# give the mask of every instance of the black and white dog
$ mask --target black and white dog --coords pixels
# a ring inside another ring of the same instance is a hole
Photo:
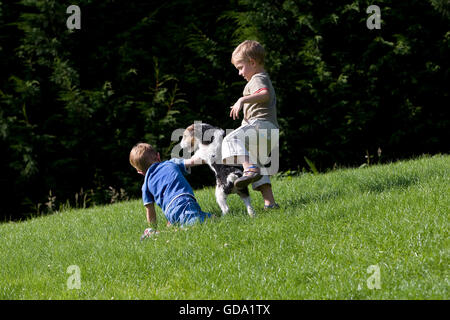
[[[222,164],[221,153],[222,142],[225,135],[224,130],[205,123],[196,123],[185,129],[180,145],[181,147],[189,152],[195,152],[193,157],[202,159],[206,162],[215,174],[216,180],[216,187],[215,194],[216,200],[224,215],[230,210],[226,202],[228,195],[235,193],[239,195],[244,202],[247,209],[248,214],[253,217],[254,211],[251,204],[248,187],[237,189],[234,185],[234,181],[243,175],[243,171],[236,167]]]

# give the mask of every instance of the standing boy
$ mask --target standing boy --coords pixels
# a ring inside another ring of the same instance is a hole
[[[238,70],[240,75],[244,77],[248,82],[244,89],[243,94],[231,108],[230,115],[233,119],[238,119],[240,111],[243,110],[243,119],[240,127],[229,134],[225,137],[222,146],[222,157],[225,163],[242,163],[244,170],[243,176],[235,181],[235,186],[242,188],[251,183],[254,190],[260,191],[264,199],[264,208],[278,208],[273,195],[269,175],[261,175],[260,160],[254,150],[266,146],[270,146],[272,130],[279,130],[276,113],[276,99],[275,92],[270,79],[264,68],[265,49],[256,41],[246,40],[237,47],[232,54],[231,62]],[[253,136],[257,135],[257,144],[252,146],[247,142],[245,137]]]

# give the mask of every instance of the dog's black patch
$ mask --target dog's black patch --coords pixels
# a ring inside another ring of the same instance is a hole
[[[235,174],[238,178],[242,177],[243,173],[241,169],[234,167],[221,164],[211,164],[215,170],[216,178],[216,183],[220,186],[222,186],[225,193],[227,194],[231,194],[234,186],[234,182],[227,181],[227,177],[231,174]],[[246,188],[241,188],[237,189],[237,194],[242,195],[249,196],[249,192],[248,187],[244,187]]]
[[[235,174],[238,178],[242,176],[242,172],[243,171],[238,168],[231,166],[220,164],[218,164],[214,163],[210,165],[214,168],[216,177],[216,181],[217,185],[221,186],[226,194],[228,194],[232,193],[232,190],[234,186],[234,182],[227,181],[227,177],[231,174]],[[248,189],[246,190],[248,194]]]
[[[198,124],[194,124],[194,135],[200,139],[197,139],[203,143],[201,144],[207,145],[211,144],[214,140],[215,136],[211,134],[216,130],[218,130],[218,128],[206,123],[202,123]],[[225,131],[222,135],[224,137],[225,135]],[[201,138],[200,135],[200,129],[201,131]],[[210,131],[208,133],[208,130],[212,130]]]
[[[248,187],[244,187],[246,188],[240,188],[236,190],[238,191],[236,191],[239,196],[249,197],[250,194],[249,193]]]

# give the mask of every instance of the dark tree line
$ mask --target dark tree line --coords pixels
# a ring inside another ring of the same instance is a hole
[[[54,211],[66,206],[76,207],[107,203],[139,195],[141,181],[127,162],[129,150],[136,142],[146,141],[154,145],[166,158],[177,142],[170,139],[174,129],[186,127],[196,119],[224,128],[235,128],[239,124],[228,117],[230,107],[241,94],[245,82],[230,63],[231,51],[244,39],[257,39],[267,50],[267,67],[277,92],[278,116],[281,127],[280,142],[280,170],[308,170],[307,157],[321,171],[337,166],[352,166],[378,159],[377,151],[381,149],[383,162],[429,153],[448,152],[449,98],[450,8],[447,1],[376,1],[381,10],[381,29],[369,30],[366,26],[368,1],[273,1],[251,0],[210,2],[202,0],[146,1],[103,1],[79,0],[76,4],[81,8],[81,30],[67,30],[67,4],[55,0],[15,1],[0,1],[0,105],[1,191],[0,216],[4,219],[19,219],[31,214]],[[206,182],[195,174],[189,178],[195,188]],[[196,167],[198,173],[208,172]]]

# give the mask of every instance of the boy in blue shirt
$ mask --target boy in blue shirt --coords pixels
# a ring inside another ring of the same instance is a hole
[[[152,146],[146,143],[138,143],[132,148],[129,158],[130,164],[136,169],[138,173],[146,177],[142,186],[142,197],[146,211],[147,220],[152,229],[147,229],[144,235],[148,235],[149,232],[156,232],[157,223],[156,214],[154,203],[161,207],[165,216],[170,224],[191,225],[197,222],[203,223],[206,218],[210,218],[211,214],[202,211],[194,196],[194,192],[186,179],[184,175],[188,174],[187,169],[202,162],[194,159],[180,159],[174,158],[170,160],[161,162],[160,155]]]

